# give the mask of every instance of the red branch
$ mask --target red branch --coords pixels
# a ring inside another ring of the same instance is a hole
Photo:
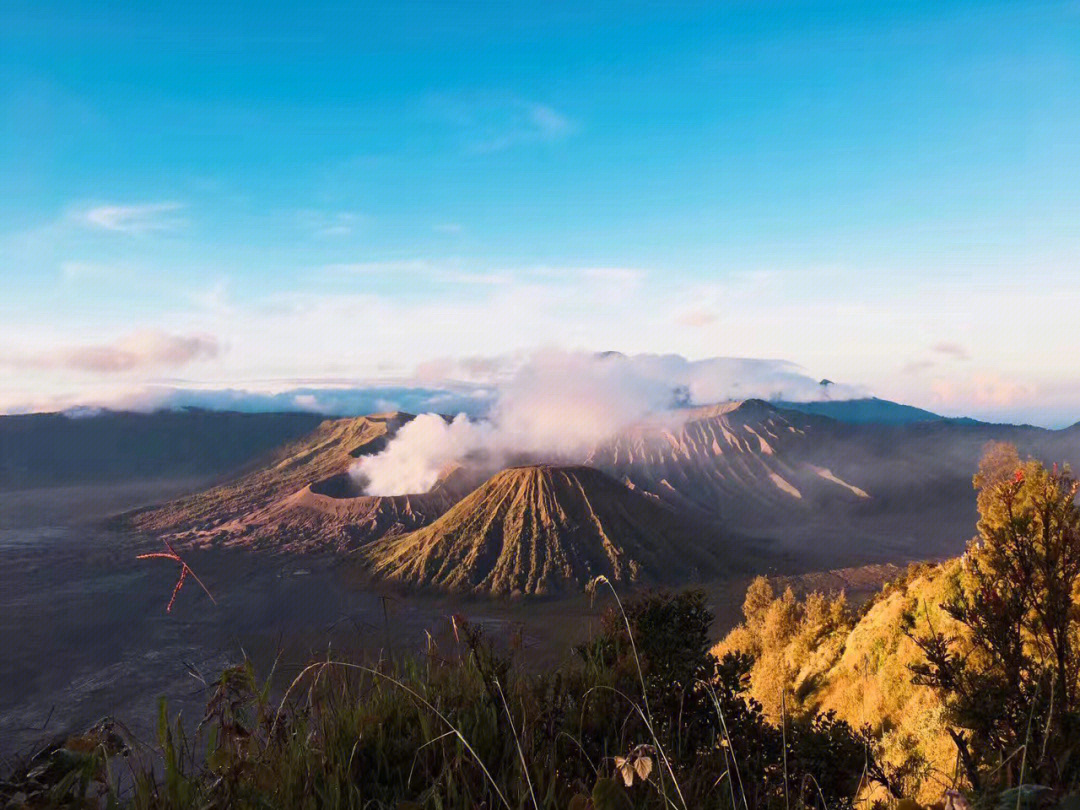
[[[179,577],[166,607],[166,612],[170,612],[181,589],[188,575],[192,577],[216,606],[216,600],[210,591],[189,566],[177,553],[168,540],[162,539],[169,552],[159,552],[137,555],[136,559],[142,560],[151,559],[166,559],[177,563],[181,566]]]

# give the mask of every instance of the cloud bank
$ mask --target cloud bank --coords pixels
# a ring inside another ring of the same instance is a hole
[[[461,387],[454,390],[379,384],[340,386],[321,384],[309,386],[291,384],[274,386],[274,390],[262,390],[259,386],[219,388],[186,386],[182,384],[155,383],[85,392],[78,395],[57,395],[28,400],[22,397],[8,401],[0,400],[0,413],[59,412],[91,412],[105,410],[147,412],[193,408],[222,411],[255,412],[306,412],[323,414],[329,417],[344,417],[383,412],[404,411],[411,413],[462,413],[478,418],[488,412],[494,393],[481,387]]]

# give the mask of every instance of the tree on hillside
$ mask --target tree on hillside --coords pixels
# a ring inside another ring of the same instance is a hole
[[[730,652],[746,653],[755,660],[751,672],[751,693],[762,705],[770,719],[777,721],[786,713],[816,709],[803,701],[813,691],[814,673],[804,670],[808,663],[818,655],[826,638],[844,638],[853,626],[853,616],[843,593],[828,595],[813,591],[800,600],[789,586],[779,596],[765,576],[758,576],[748,586],[743,606],[744,622],[730,632],[714,651],[720,656]],[[837,655],[840,648],[839,640],[836,646]]]
[[[1036,460],[1020,461],[1014,446],[995,444],[988,447],[974,481],[978,491],[979,531],[968,547],[959,584],[954,594],[940,607],[963,627],[963,633],[949,635],[909,613],[906,630],[921,650],[925,659],[912,667],[915,682],[933,687],[943,701],[962,768],[976,790],[1037,784],[1065,790],[1080,783],[1080,509],[1075,502],[1080,485],[1068,469],[1047,469]]]

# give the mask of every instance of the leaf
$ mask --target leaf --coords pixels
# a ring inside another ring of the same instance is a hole
[[[651,757],[645,756],[639,756],[635,762],[634,767],[638,776],[642,781],[647,780],[653,768],[653,762]]]
[[[627,787],[632,786],[634,777],[634,768],[631,762],[628,758],[614,757],[615,765],[617,770],[621,775],[624,782]]]

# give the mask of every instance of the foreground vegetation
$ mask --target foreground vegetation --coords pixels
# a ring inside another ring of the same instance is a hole
[[[115,806],[146,808],[306,807],[395,808],[651,808],[849,806],[867,777],[867,742],[849,726],[828,715],[792,719],[779,725],[768,722],[759,704],[744,695],[751,659],[736,654],[718,660],[708,652],[710,617],[701,591],[654,595],[606,611],[602,630],[576,651],[575,662],[552,673],[522,671],[484,639],[481,630],[456,619],[454,647],[402,665],[315,661],[293,682],[283,700],[271,700],[269,685],[258,683],[249,665],[230,670],[221,677],[198,729],[186,729],[162,704],[157,751],[139,751],[117,725],[105,725],[74,739],[16,775],[30,806],[96,797]]]
[[[610,808],[841,809],[859,804],[910,808],[943,800],[953,810],[970,805],[999,808],[1075,807],[1080,786],[1080,514],[1072,475],[1018,459],[1011,447],[992,447],[976,477],[981,517],[976,538],[961,561],[915,567],[857,612],[840,596],[777,594],[764,578],[747,591],[744,623],[710,650],[710,616],[702,592],[653,593],[621,605],[606,580],[595,581],[598,596],[610,601],[600,629],[561,669],[537,673],[515,666],[512,650],[497,649],[479,629],[455,618],[447,642],[406,663],[314,661],[280,695],[247,664],[222,674],[198,727],[188,728],[162,704],[156,747],[140,747],[112,722],[43,752],[0,785],[0,805],[159,808]]]
[[[749,691],[775,719],[781,697],[787,695],[786,711],[801,714],[831,711],[851,724],[869,724],[874,759],[893,793],[930,802],[957,785],[988,801],[1006,795],[1010,806],[1050,803],[1080,789],[1080,510],[1076,503],[1078,485],[1070,472],[1019,459],[1010,445],[991,445],[975,477],[980,517],[977,535],[962,558],[939,565],[916,565],[854,615],[843,601],[812,593],[800,601],[790,590],[778,596],[763,578],[751,584],[744,607],[745,621],[713,650],[718,655],[741,653],[755,656]]]

